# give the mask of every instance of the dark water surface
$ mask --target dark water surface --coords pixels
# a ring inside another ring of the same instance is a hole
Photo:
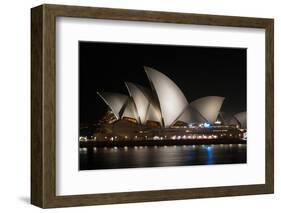
[[[79,165],[80,170],[106,169],[129,168],[155,167],[174,166],[201,165],[224,164],[246,163],[246,150],[247,148],[245,144],[227,144],[225,145],[219,144],[217,145],[192,145],[170,146],[145,146],[110,148],[103,148],[105,147],[95,148],[90,150],[86,148],[80,148],[79,155],[80,160]]]

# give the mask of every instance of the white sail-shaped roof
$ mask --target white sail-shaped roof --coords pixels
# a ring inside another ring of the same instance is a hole
[[[153,93],[152,92],[150,89],[140,86],[139,86],[143,92],[144,94],[148,99],[150,103],[148,109],[146,113],[146,117],[145,118],[146,122],[149,121],[155,121],[161,124],[162,126],[162,117],[161,113],[158,98],[157,100],[157,95]]]
[[[135,121],[139,121],[139,119],[135,105],[134,101],[130,98],[129,98],[127,102],[121,117],[124,118],[124,117],[131,118],[133,118],[137,120]]]
[[[146,122],[146,115],[150,104],[150,100],[148,98],[144,93],[144,91],[142,87],[136,84],[131,83],[129,82],[125,82],[127,88],[131,97],[132,97],[135,104],[137,113],[141,124],[145,124]]]
[[[188,105],[184,111],[177,120],[177,121],[181,121],[187,123],[201,123],[206,122],[206,119],[195,109],[190,105]]]
[[[128,89],[130,95],[133,99],[136,106],[136,110],[141,124],[146,124],[147,121],[155,121],[160,123],[161,125],[162,121],[161,118],[162,120],[161,114],[157,101],[155,101],[150,91],[146,88],[137,84],[136,84],[128,82],[125,83]]]
[[[119,118],[120,120],[120,112],[123,107],[126,103],[128,99],[128,96],[126,95],[121,94],[117,93],[101,92],[97,92],[97,93],[104,101],[110,108],[118,120]]]
[[[188,103],[184,95],[177,85],[170,79],[167,76],[156,70],[148,67],[145,67],[145,71],[158,98],[161,113],[164,123],[164,127],[168,127],[173,124],[173,123],[183,112],[188,104]]]
[[[155,104],[150,103],[146,116],[146,119],[144,120],[149,121],[155,121],[159,123],[160,123],[161,126],[162,124],[162,118],[161,113],[159,109],[160,108],[154,105]]]
[[[195,109],[210,123],[214,123],[216,120],[224,100],[224,97],[214,96],[208,96],[196,100],[190,103],[191,106]]]
[[[230,119],[230,124],[238,124],[241,128],[246,129],[247,127],[247,113],[245,112],[241,112],[236,114],[235,114],[231,120]]]

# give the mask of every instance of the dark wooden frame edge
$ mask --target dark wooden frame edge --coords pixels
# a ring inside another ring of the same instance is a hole
[[[90,205],[123,203],[157,201],[214,197],[261,194],[274,193],[274,19],[226,16],[192,14],[135,10],[100,8],[45,4],[31,9],[31,203],[39,207],[44,208]],[[265,29],[266,35],[266,144],[266,148],[265,152],[266,156],[266,180],[265,184],[253,185],[229,186],[187,189],[177,189],[153,191],[130,192],[63,196],[56,196],[56,142],[55,138],[56,130],[56,100],[55,90],[56,86],[55,69],[55,35],[56,17],[68,17],[106,19],[134,21],[141,21],[186,24],[260,28]]]

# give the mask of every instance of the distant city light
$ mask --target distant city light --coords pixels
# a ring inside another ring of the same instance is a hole
[[[155,136],[154,135],[153,140],[159,140],[161,138],[159,136]]]
[[[214,124],[216,124],[220,125],[221,123],[222,122],[218,120],[214,122],[216,123]]]
[[[206,128],[210,128],[211,126],[211,124],[209,123],[205,123],[202,125]]]

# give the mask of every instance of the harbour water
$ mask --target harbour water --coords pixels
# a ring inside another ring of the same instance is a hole
[[[247,163],[247,144],[216,144],[214,145],[184,145],[162,146],[143,146],[121,147],[105,147],[83,148],[79,148],[79,169],[82,170],[110,169],[131,168],[156,167],[175,166],[203,165],[226,164],[230,164]]]

